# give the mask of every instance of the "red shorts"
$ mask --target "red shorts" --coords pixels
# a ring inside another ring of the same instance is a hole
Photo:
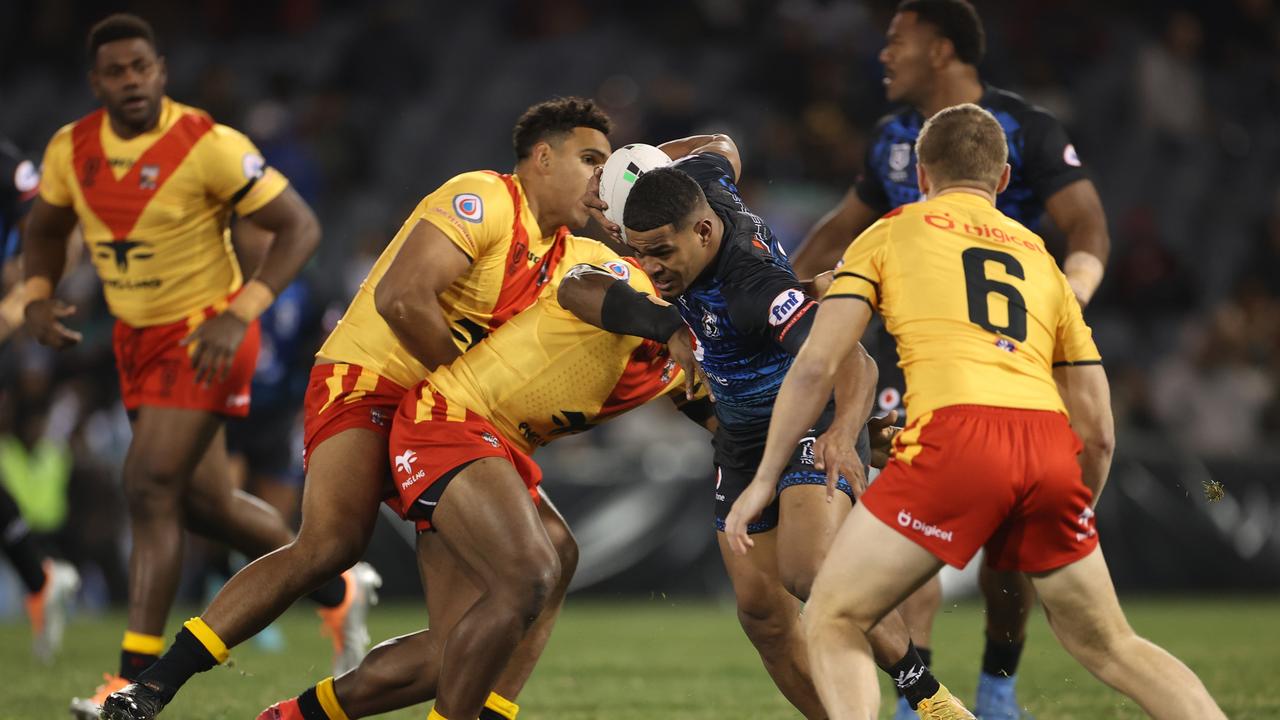
[[[133,327],[117,319],[113,331],[113,342],[123,403],[128,411],[133,412],[143,405],[205,411],[226,416],[246,417],[250,408],[250,388],[260,347],[260,327],[256,320],[250,324],[235,355],[225,380],[206,384],[197,382],[191,359],[195,346],[182,346],[178,343],[218,311],[211,307],[190,318],[164,325]]]
[[[1042,572],[1065,566],[1091,553],[1098,543],[1093,519],[1092,493],[1083,483],[1077,456],[1083,447],[1064,416],[1057,412],[960,405],[938,409],[911,423],[895,440],[894,457],[860,500],[872,514],[948,564],[961,569],[985,545],[988,565],[1000,570]]]
[[[391,431],[389,455],[399,499],[399,504],[388,502],[402,517],[409,518],[414,504],[421,498],[436,501],[444,486],[431,489],[440,479],[451,480],[456,470],[476,460],[493,457],[507,459],[522,479],[535,503],[539,502],[538,486],[542,479],[541,470],[531,457],[513,446],[483,416],[459,407],[450,408],[448,400],[424,383],[405,395],[396,415]],[[419,531],[431,529],[430,521],[415,518]]]
[[[304,402],[304,471],[312,451],[325,440],[345,430],[359,428],[368,429],[385,437],[390,434],[391,423],[398,406],[406,391],[397,384],[361,366],[343,363],[318,364],[312,368]]]

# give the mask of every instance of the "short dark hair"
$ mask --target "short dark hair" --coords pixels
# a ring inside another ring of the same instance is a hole
[[[517,160],[522,160],[529,156],[533,148],[538,142],[569,133],[579,127],[593,128],[608,135],[612,127],[611,118],[591,100],[578,97],[558,97],[537,104],[527,109],[518,120],[513,131],[513,144]]]
[[[968,0],[904,0],[897,6],[897,12],[915,12],[921,22],[926,22],[935,27],[941,36],[951,41],[959,61],[971,65],[979,65],[985,54],[985,33],[977,11]]]
[[[700,185],[689,175],[678,168],[664,167],[648,171],[638,178],[628,195],[624,209],[624,227],[639,232],[644,232],[670,224],[679,230],[698,205],[706,200]]]
[[[157,46],[154,32],[150,24],[142,18],[133,14],[117,13],[104,18],[92,27],[88,35],[86,47],[90,65],[96,63],[97,51],[102,45],[120,40],[138,38],[146,40],[154,50]]]

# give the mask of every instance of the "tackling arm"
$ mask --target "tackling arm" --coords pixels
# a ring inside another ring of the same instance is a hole
[[[1063,264],[1063,270],[1082,308],[1088,303],[1102,281],[1110,247],[1110,240],[1104,210],[1095,186],[1086,178],[1065,186],[1047,199],[1046,210],[1056,226],[1065,233],[1067,245],[1067,256]]]
[[[1060,393],[1069,413],[1071,424],[1083,443],[1083,451],[1079,457],[1084,483],[1093,493],[1093,505],[1097,504],[1108,477],[1115,446],[1114,422],[1110,401],[1109,386],[1104,367],[1100,364],[1060,366],[1053,370]]]
[[[375,289],[375,307],[404,347],[421,363],[429,369],[448,363],[460,354],[454,341],[438,297],[469,267],[470,260],[444,233],[430,223],[420,220],[409,234]]]
[[[669,141],[657,147],[674,160],[690,155],[706,152],[715,153],[727,159],[732,167],[735,182],[741,178],[742,168],[740,154],[735,142],[726,134],[710,134],[708,135],[696,135],[681,139]]]

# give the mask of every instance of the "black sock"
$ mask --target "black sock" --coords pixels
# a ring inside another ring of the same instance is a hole
[[[309,594],[309,598],[325,608],[335,608],[342,604],[345,598],[347,586],[345,578],[340,574]]]
[[[1020,642],[1005,642],[997,641],[987,638],[983,656],[982,671],[987,674],[999,677],[1010,677],[1016,673],[1024,643]]]
[[[931,667],[932,652],[931,648],[914,646],[914,643],[909,643],[909,647],[913,648],[926,667]],[[904,697],[904,691],[895,683],[895,692],[898,697]]]
[[[183,627],[176,636],[173,643],[163,656],[138,677],[139,681],[147,684],[160,693],[166,704],[174,697],[183,684],[195,674],[209,670],[219,664],[214,656],[187,627]]]
[[[304,720],[329,720],[329,717],[321,705],[316,692],[316,687],[312,686],[299,695],[297,701]]]
[[[120,677],[131,682],[139,679],[143,672],[152,667],[160,658],[155,655],[122,650],[120,661]]]
[[[11,561],[20,578],[30,594],[38,593],[43,587],[46,579],[43,564],[44,558],[20,513],[17,504],[7,491],[0,485],[0,546]]]
[[[478,720],[507,720],[507,718],[492,708],[484,707],[481,711]]]
[[[905,697],[913,709],[923,700],[932,696],[938,692],[940,685],[931,672],[923,657],[924,653],[918,650],[913,644],[909,644],[908,652],[900,661],[887,670],[900,696]]]

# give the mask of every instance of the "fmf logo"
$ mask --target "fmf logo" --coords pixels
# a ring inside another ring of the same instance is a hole
[[[913,517],[907,510],[900,510],[897,516],[897,520],[900,526],[919,532],[928,537],[936,537],[945,542],[952,542],[953,538],[953,531],[944,530],[934,525],[931,525]]]
[[[789,289],[776,296],[771,305],[769,322],[770,326],[778,326],[783,324],[793,316],[798,308],[802,305],[804,297],[800,291],[795,289]]]

